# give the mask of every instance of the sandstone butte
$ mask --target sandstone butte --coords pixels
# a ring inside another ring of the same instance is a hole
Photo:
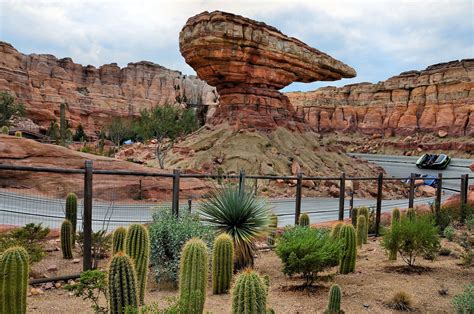
[[[180,50],[187,63],[197,72],[198,76],[210,85],[215,86],[220,96],[218,108],[208,122],[215,125],[226,122],[238,129],[253,128],[260,130],[273,130],[280,126],[295,130],[304,131],[308,129],[303,116],[295,111],[288,98],[278,90],[294,82],[332,81],[356,76],[355,70],[343,63],[318,50],[313,48],[294,38],[288,37],[275,28],[248,18],[224,12],[216,11],[210,13],[206,11],[188,19],[180,33],[179,40]]]
[[[187,76],[177,71],[173,71],[151,62],[143,61],[135,63],[130,63],[122,69],[115,63],[102,65],[98,68],[91,65],[83,66],[74,62],[71,58],[57,59],[54,55],[44,54],[34,54],[26,55],[19,52],[11,45],[0,41],[0,91],[9,91],[26,105],[28,117],[44,129],[48,127],[52,120],[59,120],[59,104],[65,101],[68,105],[67,117],[74,128],[82,124],[88,133],[92,134],[102,128],[108,123],[113,116],[138,116],[141,109],[148,108],[158,105],[184,103],[209,106],[216,103],[218,97],[214,88],[193,76]]]
[[[286,94],[299,113],[316,132],[331,132],[335,131],[348,132],[359,131],[366,134],[378,134],[387,136],[396,135],[410,135],[416,132],[435,133],[441,137],[448,135],[455,136],[474,136],[474,58],[432,65],[421,71],[407,71],[376,84],[366,83],[353,84],[340,87],[324,87],[311,92],[294,92]]]

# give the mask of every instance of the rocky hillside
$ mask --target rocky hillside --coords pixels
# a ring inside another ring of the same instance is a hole
[[[135,63],[130,63],[122,69],[115,63],[102,65],[98,68],[91,65],[84,66],[73,62],[72,58],[65,58],[59,59],[52,55],[44,54],[34,54],[26,55],[19,52],[11,45],[0,41],[0,91],[10,91],[22,102],[26,105],[29,118],[42,127],[47,127],[51,120],[58,119],[59,115],[59,104],[65,101],[68,105],[68,117],[74,128],[81,123],[89,133],[99,129],[113,116],[123,116],[138,115],[142,108],[169,103],[186,103],[190,105],[211,105],[216,103],[217,95],[214,88],[194,76],[187,76],[177,71],[170,70],[152,62],[143,61]]]
[[[419,131],[435,133],[442,137],[448,135],[457,136],[474,136],[474,58],[432,65],[421,71],[409,71],[375,84],[367,83],[351,84],[339,88],[333,87],[321,88],[311,92],[295,92],[286,94],[292,103],[305,118],[312,127],[319,132],[326,132],[337,131],[348,132],[359,131],[365,134],[373,134],[389,136],[394,135],[409,135]]]

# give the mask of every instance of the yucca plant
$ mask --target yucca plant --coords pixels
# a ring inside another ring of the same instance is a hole
[[[235,251],[235,268],[239,270],[248,266],[253,266],[256,239],[261,236],[266,234],[270,223],[268,202],[264,199],[256,198],[251,190],[243,189],[239,191],[238,187],[230,186],[216,189],[210,192],[209,198],[200,205],[200,213],[205,221],[215,228],[216,228],[218,233],[227,233],[233,238]]]

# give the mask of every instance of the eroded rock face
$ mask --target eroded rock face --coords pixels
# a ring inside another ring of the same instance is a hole
[[[448,135],[455,136],[474,135],[474,59],[455,61],[430,66],[422,71],[408,71],[377,84],[365,83],[349,85],[340,88],[332,87],[326,87],[310,92],[295,92],[286,94],[301,116],[303,115],[312,128],[320,132],[342,131],[347,132],[359,131],[366,134],[403,135],[409,135],[415,132],[434,132],[440,137]]]
[[[13,93],[27,108],[28,117],[43,127],[47,127],[52,119],[59,119],[59,106],[60,102],[66,102],[69,108],[67,115],[73,127],[81,123],[89,134],[98,130],[108,123],[113,116],[137,116],[141,109],[166,104],[185,103],[195,105],[213,105],[217,103],[218,97],[214,88],[193,76],[186,76],[177,71],[173,71],[151,62],[143,61],[135,63],[129,63],[126,68],[121,68],[116,64],[107,64],[97,68],[91,65],[83,66],[73,62],[71,58],[58,59],[52,55],[38,54],[25,55],[19,52],[8,43],[0,42],[0,91],[8,91]]]
[[[220,97],[218,108],[208,122],[215,124],[226,122],[238,128],[274,129],[279,126],[302,130],[307,128],[304,123],[302,115],[298,115],[292,107],[287,97],[278,90],[294,82],[311,82],[321,80],[333,81],[346,77],[353,77],[357,74],[354,69],[313,48],[294,38],[290,38],[271,26],[240,16],[218,11],[212,13],[204,12],[189,19],[180,34],[180,50],[187,63],[196,70],[199,78],[216,87]]]

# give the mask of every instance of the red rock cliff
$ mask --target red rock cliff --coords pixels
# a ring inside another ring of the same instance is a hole
[[[358,131],[366,134],[405,135],[415,132],[436,132],[440,134],[445,133],[455,136],[474,136],[474,59],[461,60],[433,65],[422,71],[408,71],[376,84],[366,83],[353,84],[338,88],[334,87],[325,87],[309,92],[294,92],[286,94],[299,113],[304,115],[305,119],[312,127],[320,132],[343,131],[349,132]]]

